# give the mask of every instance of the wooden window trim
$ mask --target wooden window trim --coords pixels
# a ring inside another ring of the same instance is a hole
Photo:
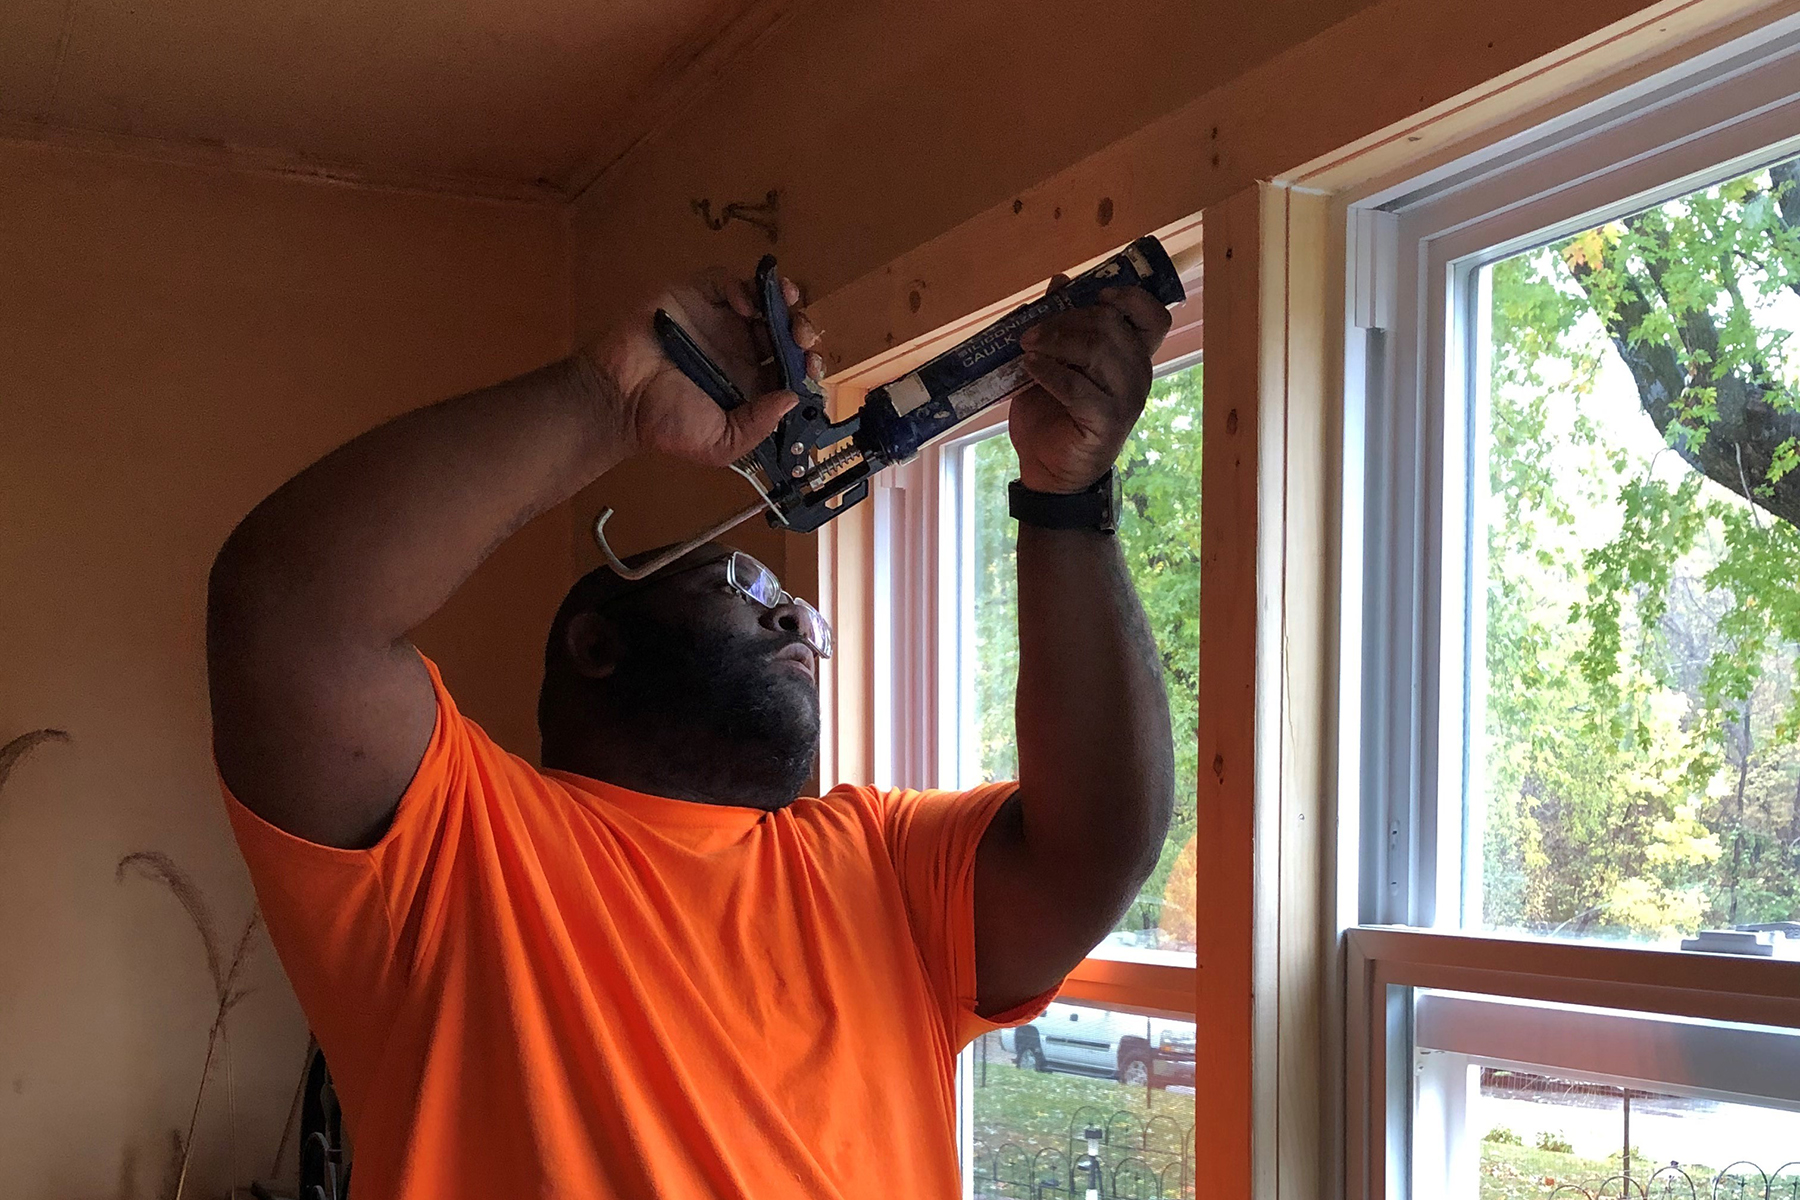
[[[1101,1007],[1158,1015],[1164,1014],[1196,1019],[1196,966],[1125,961],[1091,957],[1082,962],[1068,977],[1059,995],[1060,1000],[1092,1004]]]

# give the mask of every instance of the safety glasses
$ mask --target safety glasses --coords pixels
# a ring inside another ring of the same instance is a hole
[[[734,550],[725,560],[727,586],[740,597],[769,610],[789,604],[796,613],[797,633],[819,659],[831,658],[833,648],[833,631],[826,619],[809,603],[786,592],[774,572],[746,553]],[[715,559],[657,573],[630,591],[616,594],[604,603],[612,603],[650,589],[678,575],[711,567],[719,561]]]
[[[798,632],[801,638],[820,659],[830,658],[833,650],[833,631],[825,618],[809,603],[786,592],[774,572],[752,557],[740,551],[733,551],[727,560],[726,580],[731,589],[744,598],[769,610],[790,604],[797,614]]]

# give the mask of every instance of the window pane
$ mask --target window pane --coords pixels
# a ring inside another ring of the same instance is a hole
[[[1800,1152],[1800,1115],[1777,1109],[1557,1077],[1474,1063],[1466,1067],[1470,1098],[1466,1135],[1477,1142],[1470,1160],[1479,1184],[1459,1190],[1484,1200],[1510,1200],[1559,1193],[1569,1199],[1647,1195],[1654,1198],[1704,1196],[1792,1199],[1800,1194],[1800,1164],[1791,1159]]]
[[[1423,989],[1414,992],[1412,1094],[1413,1193],[1453,1200],[1496,1200],[1553,1195],[1562,1198],[1684,1197],[1740,1197],[1800,1199],[1800,1096],[1793,1075],[1800,1033],[1782,1028]]]
[[[1666,943],[1701,929],[1800,919],[1800,741],[1796,740],[1800,610],[1800,341],[1800,166],[1792,162],[1726,182],[1488,267],[1491,341],[1485,486],[1476,489],[1485,535],[1485,655],[1477,648],[1467,860],[1480,871],[1479,910],[1464,921],[1488,928]]]
[[[1112,936],[1095,953],[1107,957],[1166,957],[1172,952],[1191,964],[1195,945],[1195,800],[1197,784],[1197,683],[1200,547],[1201,366],[1196,365],[1157,380],[1142,418],[1118,461],[1125,501],[1119,538],[1161,652],[1173,725],[1177,773],[1175,813],[1160,861]],[[962,714],[966,785],[1016,777],[1013,714],[1018,667],[1015,527],[1008,514],[1007,487],[1019,469],[1011,443],[1004,431],[965,450],[965,483],[972,505],[972,561],[973,688]]]
[[[1195,1197],[1193,1166],[1194,1128],[1195,1024],[1054,1002],[1045,1014],[1027,1026],[984,1035],[972,1048],[974,1152],[971,1166],[976,1198],[1084,1196],[1092,1175],[1086,1162],[1088,1129],[1099,1129],[1098,1173],[1101,1197]]]

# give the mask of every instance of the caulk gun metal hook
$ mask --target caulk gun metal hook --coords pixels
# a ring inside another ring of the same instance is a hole
[[[609,544],[604,533],[604,527],[615,512],[611,507],[604,508],[597,516],[593,528],[594,538],[612,570],[627,581],[636,581],[646,578],[767,509],[768,505],[761,498],[741,512],[657,557],[648,563],[635,568],[629,566],[618,557]]]

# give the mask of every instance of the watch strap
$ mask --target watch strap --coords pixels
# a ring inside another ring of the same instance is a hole
[[[1012,517],[1024,524],[1055,530],[1088,530],[1111,534],[1117,531],[1120,484],[1116,470],[1110,470],[1089,488],[1077,493],[1052,493],[1033,491],[1015,479],[1009,485],[1009,507]]]

